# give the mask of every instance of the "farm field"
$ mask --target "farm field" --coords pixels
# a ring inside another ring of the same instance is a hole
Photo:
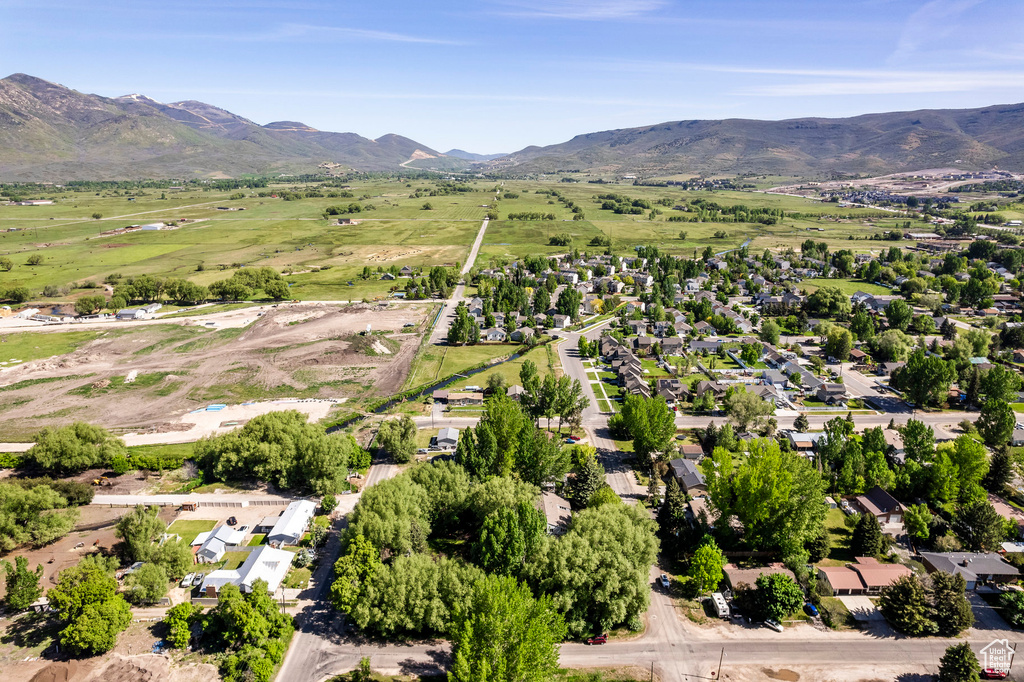
[[[465,181],[474,191],[430,197],[438,181],[403,179],[353,180],[349,188],[321,187],[321,193],[344,191],[352,197],[312,197],[289,201],[247,191],[244,198],[231,199],[232,192],[191,189],[184,191],[137,190],[131,202],[127,191],[75,192],[64,189],[38,195],[57,202],[48,206],[0,206],[0,254],[14,263],[10,272],[0,271],[0,290],[27,286],[32,304],[70,303],[82,295],[104,291],[81,286],[101,286],[111,274],[185,278],[203,285],[228,277],[241,266],[270,266],[284,273],[294,299],[351,301],[383,297],[404,281],[381,281],[378,269],[463,263],[483,218],[494,202],[495,181]],[[808,238],[857,251],[882,249],[884,243],[862,239],[903,224],[896,217],[792,196],[738,191],[688,191],[677,188],[606,184],[505,181],[501,188],[516,198],[503,198],[496,207],[500,218],[490,224],[476,264],[483,266],[495,259],[564,252],[566,248],[548,245],[553,234],[570,233],[573,248],[598,250],[588,244],[596,237],[611,239],[613,253],[627,254],[640,244],[649,244],[680,256],[711,247],[717,254],[749,242],[750,251],[798,246]],[[806,215],[786,218],[779,224],[668,222],[670,215],[693,216],[670,207],[700,198],[720,204],[778,208]],[[657,217],[617,215],[601,208],[597,195],[607,193],[669,203]],[[186,220],[172,230],[140,231],[103,236],[99,233],[132,225]],[[338,217],[323,218],[326,207],[358,204],[363,211],[341,216],[356,224],[338,225]],[[582,208],[587,218],[576,222],[567,206],[544,192],[554,189]],[[509,221],[508,214],[524,212],[553,213],[555,221]],[[305,188],[281,184],[260,191],[274,193]],[[40,265],[27,265],[29,256],[42,256]],[[369,279],[359,278],[365,265],[372,269]]]

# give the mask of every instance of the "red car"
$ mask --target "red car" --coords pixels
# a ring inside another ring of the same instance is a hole
[[[1008,671],[991,669],[983,669],[981,676],[982,679],[1005,679],[1008,675]]]
[[[597,636],[589,638],[585,641],[587,645],[598,645],[607,643],[607,634],[602,634]]]

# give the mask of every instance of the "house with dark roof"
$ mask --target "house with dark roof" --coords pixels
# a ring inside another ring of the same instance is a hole
[[[704,475],[699,469],[697,463],[692,460],[686,459],[674,459],[670,463],[674,475],[677,479],[682,490],[689,495],[693,495],[697,492],[706,492],[707,490]]]
[[[874,487],[862,495],[858,495],[854,498],[856,503],[863,511],[872,515],[877,519],[884,529],[888,525],[902,525],[904,509],[901,503],[890,494],[878,486]]]
[[[993,582],[1002,583],[1019,578],[1020,571],[995,553],[951,552],[943,553],[921,552],[922,562],[930,573],[938,571],[950,574],[963,576],[967,583],[967,589],[975,590],[979,583]]]

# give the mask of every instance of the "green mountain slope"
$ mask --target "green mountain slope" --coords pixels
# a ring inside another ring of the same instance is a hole
[[[955,165],[966,168],[998,167],[1014,170],[1024,170],[1024,103],[965,110],[928,110],[874,114],[842,119],[813,118],[773,121],[735,119],[678,121],[637,128],[606,131],[577,136],[567,142],[544,147],[531,147],[490,162],[489,167],[514,172],[548,172],[558,169],[661,172],[752,173],[807,175],[829,172],[858,173],[885,173]]]
[[[321,162],[332,162],[364,170],[393,170],[417,157],[436,157],[435,168],[451,168],[452,160],[408,138],[390,134],[373,141],[353,133],[333,133],[316,130],[302,123],[284,120],[263,126],[224,110],[195,100],[164,104],[138,94],[113,99],[86,94],[31,76],[16,74],[0,80],[0,180],[27,181],[156,177],[204,177],[237,176],[244,173],[313,172]]]

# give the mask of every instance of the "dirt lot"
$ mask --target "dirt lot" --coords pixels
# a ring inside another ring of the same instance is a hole
[[[215,666],[202,664],[179,667],[173,666],[169,657],[155,654],[127,655],[119,652],[123,645],[119,644],[115,652],[94,659],[53,662],[45,660],[0,664],[0,669],[9,674],[11,680],[24,680],[30,682],[213,682],[220,679]],[[125,632],[121,640],[130,639]]]
[[[102,337],[69,354],[27,363],[2,375],[2,385],[33,381],[23,388],[5,391],[0,402],[0,441],[24,440],[42,427],[83,419],[109,427],[138,428],[167,432],[183,430],[179,417],[212,403],[236,404],[258,399],[293,398],[351,398],[394,393],[402,388],[425,325],[429,307],[404,304],[357,304],[344,307],[325,304],[298,304],[272,308],[245,329],[209,330],[199,326],[151,325]],[[381,336],[360,337],[368,325]],[[122,381],[133,370],[138,374],[133,384]]]
[[[117,541],[114,535],[114,526],[119,518],[131,510],[127,508],[109,508],[90,505],[79,508],[80,516],[75,529],[65,537],[43,548],[18,550],[3,556],[5,560],[13,562],[15,556],[25,556],[33,568],[38,564],[43,566],[44,572],[41,583],[45,590],[55,584],[58,573],[62,570],[76,564],[88,553],[101,548],[110,550]],[[164,522],[169,523],[175,518],[176,511],[170,507],[162,507],[159,516]]]

